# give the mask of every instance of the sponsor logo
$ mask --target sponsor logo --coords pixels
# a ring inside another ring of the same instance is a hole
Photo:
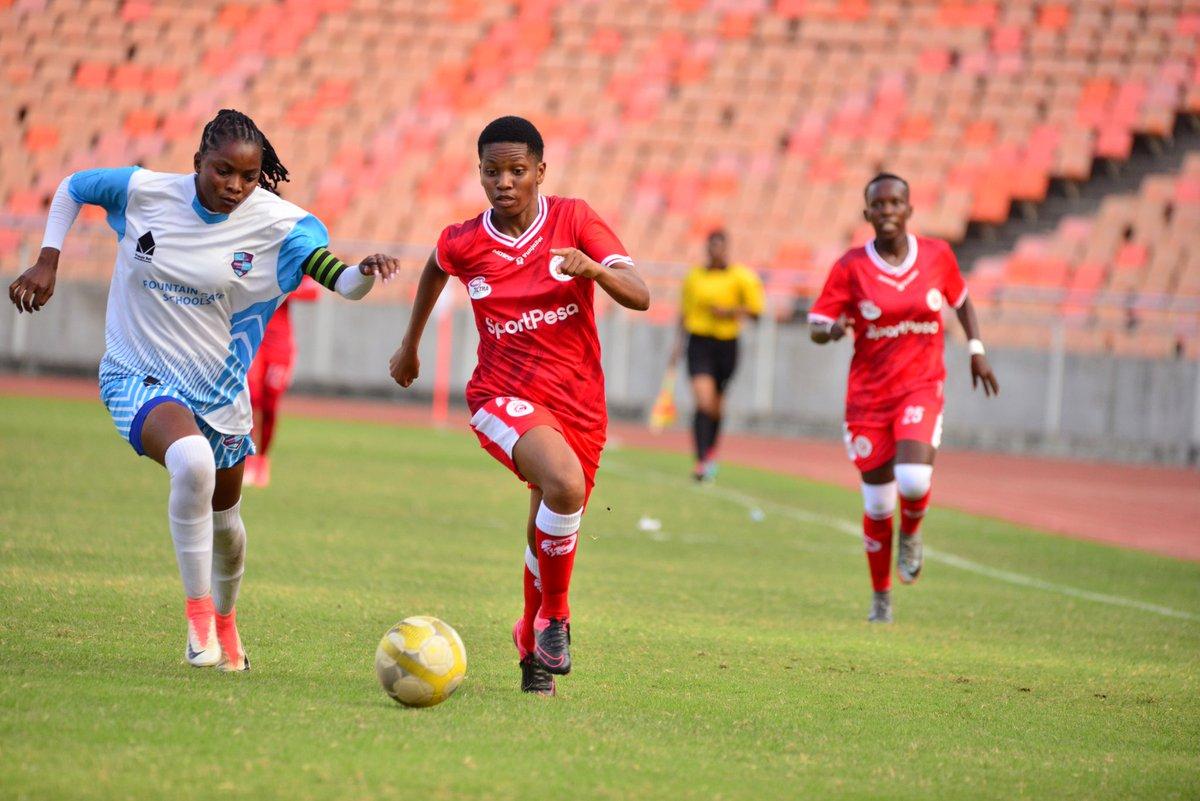
[[[512,399],[507,404],[505,408],[506,414],[511,417],[523,417],[533,413],[535,407],[530,402],[520,399]]]
[[[859,458],[866,458],[870,456],[873,451],[873,445],[869,438],[864,435],[859,435],[854,437],[851,444],[855,455]]]
[[[239,278],[244,276],[252,269],[252,265],[254,254],[239,251],[235,253],[231,265],[232,269]]]
[[[858,303],[859,312],[863,319],[870,321],[878,319],[882,314],[881,309],[869,299],[864,299]]]
[[[936,335],[940,330],[940,324],[936,321],[924,322],[905,320],[894,325],[886,326],[877,326],[873,324],[868,327],[865,335],[868,340],[874,340],[886,338],[896,338],[900,336],[909,334],[922,335]]]
[[[152,232],[148,231],[136,240],[134,258],[145,263],[151,263],[155,251],[156,245]]]
[[[543,541],[540,546],[541,551],[548,556],[553,557],[564,556],[571,553],[575,550],[577,538],[577,533],[573,533],[565,537],[555,538],[548,538]]]
[[[508,261],[516,263],[518,265],[522,265],[544,240],[544,236],[539,236],[524,252],[518,255],[512,255],[497,249],[493,249],[492,253]]]
[[[866,552],[871,553],[876,553],[882,550],[883,546],[883,543],[868,536],[864,535],[863,539]]]
[[[943,295],[938,289],[934,288],[929,290],[926,296],[926,302],[930,310],[935,312],[940,311],[943,305]]]
[[[492,287],[486,281],[483,276],[476,276],[469,281],[467,285],[468,296],[473,300],[483,299],[492,293]]]
[[[563,274],[560,270],[561,265],[565,260],[563,256],[556,255],[551,258],[549,265],[549,273],[551,277],[560,282],[568,282],[572,280],[574,276]]]
[[[159,294],[162,301],[184,306],[205,306],[210,305],[225,298],[224,292],[209,293],[187,285],[166,281],[161,281],[153,279],[144,279],[142,283],[144,288]]]
[[[523,312],[519,318],[501,321],[494,320],[489,317],[485,318],[486,331],[498,340],[505,335],[510,335],[528,332],[538,329],[542,324],[551,325],[561,322],[580,312],[579,304],[571,303],[561,307],[544,310],[539,309]]]
[[[241,435],[225,435],[221,441],[223,446],[227,448],[234,448],[240,446],[243,436]]]

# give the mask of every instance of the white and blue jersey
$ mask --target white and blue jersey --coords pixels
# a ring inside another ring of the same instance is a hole
[[[270,318],[285,296],[301,283],[303,262],[314,250],[328,245],[328,232],[317,217],[267,191],[257,188],[232,214],[215,214],[204,208],[197,197],[194,174],[161,173],[132,167],[82,171],[71,176],[67,186],[74,201],[102,206],[119,243],[106,314],[106,350],[100,365],[101,395],[125,437],[131,436],[125,420],[132,421],[149,395],[167,394],[185,399],[197,417],[217,434],[246,436],[252,429],[252,412],[245,378]],[[124,390],[143,386],[147,392]]]

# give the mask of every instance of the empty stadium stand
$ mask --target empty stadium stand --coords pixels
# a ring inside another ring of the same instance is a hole
[[[698,254],[706,230],[726,225],[739,256],[762,270],[779,299],[813,291],[840,250],[870,235],[861,218],[861,186],[879,168],[899,172],[912,182],[916,230],[958,242],[972,225],[1006,221],[1014,202],[1039,203],[1056,180],[1086,181],[1096,159],[1128,159],[1136,136],[1169,137],[1180,115],[1200,115],[1200,3],[1195,0],[1085,0],[990,2],[951,0],[519,0],[503,3],[468,0],[242,0],[215,4],[133,0],[0,0],[0,60],[8,118],[0,131],[0,256],[8,271],[62,175],[83,167],[136,163],[173,171],[189,166],[202,124],[221,106],[236,106],[256,117],[295,176],[284,194],[326,219],[340,240],[430,246],[443,224],[478,213],[484,204],[474,171],[474,136],[488,119],[507,112],[530,116],[548,138],[548,192],[584,196],[611,221],[660,285],[670,290],[682,264]],[[1162,354],[1195,349],[1200,287],[1200,176],[1193,158],[1179,175],[1149,177],[1135,197],[1112,197],[1094,217],[1066,219],[1051,236],[1026,238],[1010,255],[982,260],[971,279],[998,333],[1011,342],[1040,345],[1046,325],[1029,331],[1031,314],[1068,319],[1070,346]]]

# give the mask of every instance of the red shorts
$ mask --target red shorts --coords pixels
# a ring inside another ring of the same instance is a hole
[[[250,391],[252,407],[258,408],[275,406],[291,384],[294,361],[293,356],[283,359],[273,358],[269,352],[260,351],[253,362],[247,374],[247,383]]]
[[[512,461],[512,451],[518,439],[528,431],[538,426],[548,426],[561,433],[579,460],[583,470],[586,486],[584,503],[595,485],[595,477],[606,438],[604,429],[587,431],[565,425],[550,411],[523,399],[514,397],[498,397],[490,400],[475,410],[470,423],[483,448],[522,480],[527,481]]]
[[[848,456],[861,472],[871,471],[894,459],[897,440],[912,440],[924,442],[936,448],[941,445],[944,399],[940,382],[937,386],[920,389],[898,399],[890,413],[891,422],[856,422],[847,420],[844,425],[844,439]]]

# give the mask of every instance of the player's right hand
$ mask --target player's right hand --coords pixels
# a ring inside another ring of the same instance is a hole
[[[39,311],[52,297],[56,281],[59,251],[52,248],[43,248],[36,264],[20,275],[9,287],[9,299],[16,306],[18,313]]]
[[[402,344],[398,350],[394,353],[389,362],[390,375],[396,383],[405,388],[410,387],[419,375],[420,362],[418,357],[417,348]]]
[[[837,341],[843,338],[846,334],[846,329],[840,322],[836,322],[831,325],[829,332],[830,341]]]

